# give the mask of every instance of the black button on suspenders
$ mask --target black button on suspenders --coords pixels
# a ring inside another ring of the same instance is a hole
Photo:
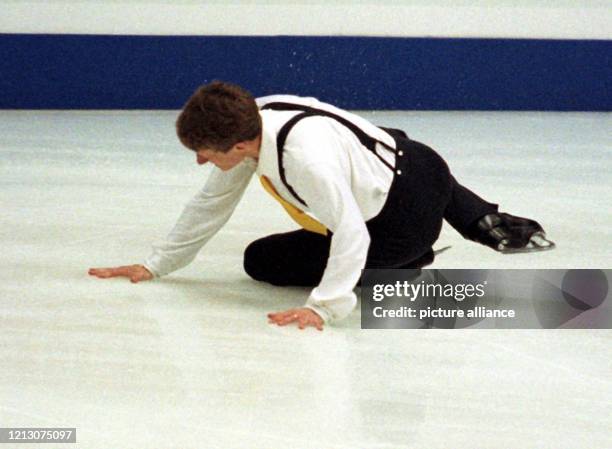
[[[291,185],[287,182],[283,165],[283,151],[286,139],[293,126],[299,121],[304,118],[312,116],[324,116],[334,119],[352,131],[361,143],[364,146],[370,151],[387,167],[394,172],[394,167],[390,164],[380,155],[376,151],[376,143],[380,144],[395,153],[396,149],[379,140],[374,138],[366,133],[360,128],[353,123],[343,117],[328,111],[299,104],[280,102],[272,102],[261,107],[262,111],[267,109],[281,111],[303,111],[291,118],[280,130],[277,136],[277,152],[279,171],[282,182],[290,193],[303,205],[307,206],[306,202],[297,194]],[[382,129],[389,133],[388,131],[383,128]]]

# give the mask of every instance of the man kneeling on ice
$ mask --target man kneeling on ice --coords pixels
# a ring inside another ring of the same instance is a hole
[[[312,98],[278,95],[254,99],[246,90],[228,83],[214,82],[198,89],[186,104],[177,121],[177,134],[183,145],[195,153],[198,164],[212,163],[215,167],[205,185],[188,204],[165,241],[155,246],[151,255],[141,264],[110,268],[91,268],[89,274],[102,278],[125,276],[135,283],[164,275],[188,265],[203,246],[226,223],[242,196],[253,174],[257,174],[266,191],[276,199],[303,229],[272,235],[252,242],[244,252],[244,269],[253,279],[281,286],[314,286],[303,307],[268,314],[269,322],[281,325],[297,322],[300,329],[311,325],[321,331],[324,323],[342,319],[352,312],[356,304],[354,289],[364,268],[418,268],[431,264],[434,259],[432,246],[438,239],[444,219],[464,237],[505,253],[551,249],[555,245],[546,239],[543,228],[535,221],[498,212],[498,206],[484,200],[456,181],[443,159],[431,148],[408,138],[403,131],[377,127],[361,117]]]

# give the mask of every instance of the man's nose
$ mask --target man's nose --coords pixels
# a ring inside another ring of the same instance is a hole
[[[208,162],[208,159],[198,154],[196,158],[197,162],[197,164],[202,165]]]

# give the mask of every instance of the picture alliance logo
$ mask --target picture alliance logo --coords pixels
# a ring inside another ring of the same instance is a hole
[[[609,294],[609,270],[591,269],[572,269],[567,271],[558,279],[554,280],[548,279],[542,276],[536,279],[533,285],[532,298],[550,298],[546,304],[534,302],[534,310],[541,327],[548,328],[570,327],[575,326],[582,328],[612,328],[612,311],[606,300]]]

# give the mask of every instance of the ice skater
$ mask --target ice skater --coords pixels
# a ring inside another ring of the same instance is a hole
[[[303,229],[272,235],[252,242],[244,252],[244,269],[253,279],[281,286],[314,286],[304,306],[268,314],[269,322],[281,325],[297,322],[300,329],[310,326],[322,330],[324,323],[345,318],[356,306],[355,289],[363,268],[418,268],[431,264],[434,259],[433,245],[438,239],[444,219],[464,237],[504,253],[535,251],[554,248],[554,244],[546,239],[543,228],[535,221],[499,212],[498,205],[486,201],[457,182],[443,159],[432,149],[407,137],[404,131],[377,127],[361,117],[315,99],[286,95],[277,95],[255,99],[241,87],[223,82],[215,82],[197,89],[184,107],[176,123],[178,137],[183,145],[194,152],[198,164],[212,163],[214,167],[205,185],[188,204],[164,242],[154,246],[151,255],[141,264],[110,268],[91,268],[89,274],[102,278],[124,276],[135,282],[161,277],[189,264],[198,252],[227,221],[241,198],[252,176],[256,173],[264,187]]]

